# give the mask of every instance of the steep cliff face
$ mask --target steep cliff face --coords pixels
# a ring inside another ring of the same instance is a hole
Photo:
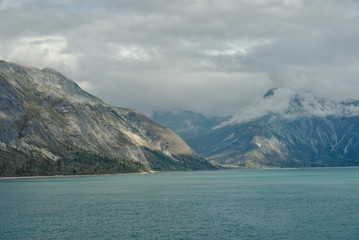
[[[218,127],[203,135],[193,137],[187,140],[188,144],[199,153],[216,163],[231,166],[255,168],[260,167],[302,167],[325,166],[359,166],[359,130],[358,101],[334,102],[321,99],[311,98],[295,95],[287,99],[287,103],[277,107],[284,102],[278,99],[277,106],[271,108],[274,102],[269,98],[275,98],[275,90],[271,90],[271,94],[266,94],[260,106],[253,107],[248,111],[233,117],[230,121],[223,123]]]
[[[40,70],[36,68],[22,66],[17,64],[0,61],[0,155],[2,175],[26,173],[29,158],[41,165],[41,170],[33,170],[33,174],[47,174],[60,173],[70,171],[68,165],[74,166],[73,170],[79,173],[91,173],[94,169],[83,164],[80,168],[77,160],[82,156],[91,159],[91,154],[103,160],[107,158],[113,161],[120,159],[130,165],[134,162],[141,163],[141,168],[158,170],[195,169],[207,169],[212,167],[207,161],[200,157],[179,137],[169,129],[157,124],[140,113],[134,110],[114,107],[91,95],[84,91],[75,83],[54,70],[48,68]],[[106,172],[105,165],[100,170]],[[81,172],[79,168],[88,169]],[[45,167],[42,162],[46,162]]]

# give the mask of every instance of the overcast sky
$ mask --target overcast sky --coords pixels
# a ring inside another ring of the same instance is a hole
[[[178,108],[191,110],[210,115],[226,115],[239,110],[257,100],[269,89],[275,87],[287,88],[293,91],[305,91],[318,96],[339,100],[349,98],[359,99],[359,1],[339,0],[312,1],[288,0],[206,0],[167,1],[163,0],[76,0],[0,0],[0,59],[22,63],[40,68],[49,67],[56,69],[79,84],[82,88],[116,106],[131,107],[148,114],[154,111]]]

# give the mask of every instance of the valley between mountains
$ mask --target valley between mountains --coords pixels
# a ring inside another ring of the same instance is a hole
[[[211,170],[217,167],[256,168],[359,166],[359,101],[349,100],[340,102],[314,97],[304,93],[287,92],[283,89],[271,89],[256,103],[228,117],[207,117],[199,113],[182,110],[154,113],[151,119],[135,110],[111,106],[100,99],[84,91],[74,82],[53,69],[40,69],[0,60],[0,176],[11,176],[88,174],[188,170]]]
[[[300,94],[289,92],[283,89],[270,89],[258,102],[236,114],[225,118],[208,118],[198,113],[188,111],[160,112],[154,114],[152,119],[171,128],[186,140],[190,147],[214,164],[220,166],[246,168],[281,167],[289,168],[304,167],[322,167],[359,166],[359,101],[353,100],[338,102],[314,97],[304,93]],[[187,123],[180,125],[173,122]]]

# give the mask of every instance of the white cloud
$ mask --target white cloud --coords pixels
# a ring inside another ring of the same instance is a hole
[[[15,61],[34,65],[39,68],[50,67],[59,69],[71,72],[77,70],[78,63],[77,62],[77,57],[73,54],[67,52],[68,42],[66,38],[62,36],[31,36],[29,37],[22,37],[11,42],[5,43],[0,47],[0,51],[5,58],[11,61]]]
[[[208,49],[204,50],[204,53],[208,55],[217,56],[222,56],[220,55],[227,56],[236,56],[234,55],[244,56],[249,54],[258,46],[272,43],[275,40],[269,39],[258,40],[254,39],[256,40],[239,40],[225,43],[220,49]]]
[[[231,119],[217,127],[227,126],[231,124],[240,123],[256,119],[271,113],[284,115],[288,111],[290,107],[290,100],[294,97],[295,93],[294,91],[287,89],[280,89],[282,88],[276,90],[274,95],[270,97],[260,99],[256,101],[248,106],[244,108],[239,112],[235,114]]]
[[[217,128],[229,125],[246,122],[257,119],[270,114],[274,114],[280,117],[288,119],[294,119],[299,117],[308,116],[322,117],[333,116],[359,116],[359,107],[354,104],[332,101],[334,100],[319,98],[314,96],[307,92],[302,92],[298,93],[292,90],[283,88],[280,88],[275,90],[273,95],[261,99],[251,104],[232,116],[233,117],[229,120],[214,128]]]
[[[154,51],[151,49],[150,51],[143,48],[139,46],[134,45],[130,45],[126,46],[117,44],[111,44],[110,47],[112,50],[114,59],[118,60],[119,61],[148,61],[153,59]]]

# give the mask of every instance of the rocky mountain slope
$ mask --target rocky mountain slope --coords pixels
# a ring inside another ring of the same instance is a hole
[[[318,98],[290,93],[280,90],[271,89],[259,103],[246,109],[207,133],[187,139],[187,143],[200,154],[215,163],[228,166],[252,168],[263,167],[305,167],[328,166],[359,166],[359,101],[336,102]]]
[[[0,176],[24,175],[105,173],[151,170],[208,169],[214,168],[206,160],[198,156],[183,140],[170,130],[156,123],[135,110],[114,107],[91,95],[84,91],[75,83],[54,70],[46,68],[41,70],[0,60]]]

